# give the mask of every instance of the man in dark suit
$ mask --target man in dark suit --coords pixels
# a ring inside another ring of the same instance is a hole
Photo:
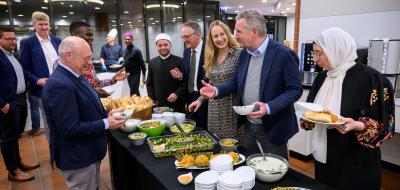
[[[41,100],[41,96],[42,90],[45,85],[48,78],[53,71],[55,61],[58,57],[57,52],[58,47],[61,41],[58,37],[53,36],[49,34],[50,30],[49,19],[48,15],[42,12],[37,11],[32,14],[32,23],[36,33],[30,37],[22,40],[20,44],[20,58],[25,69],[27,73],[27,78],[30,83],[30,94],[38,98],[39,107],[41,111],[41,115],[44,117],[43,105]],[[45,132],[47,140],[49,141],[49,134],[47,128],[47,123],[48,122],[44,122]]]
[[[298,67],[299,60],[296,53],[286,47],[268,39],[266,35],[265,20],[262,14],[257,10],[249,10],[241,12],[236,18],[235,31],[235,37],[243,49],[239,59],[239,63],[237,71],[232,79],[216,87],[204,82],[205,87],[201,89],[201,94],[209,98],[214,97],[218,98],[231,93],[236,90],[238,105],[247,105],[254,104],[257,109],[247,115],[247,119],[245,131],[245,146],[250,149],[257,150],[256,140],[260,141],[264,149],[272,153],[280,155],[287,158],[287,142],[292,136],[298,132],[298,127],[293,104],[301,97],[302,89]]]
[[[198,23],[191,21],[183,24],[181,28],[181,37],[185,43],[186,49],[184,50],[183,61],[183,79],[186,90],[186,104],[188,105],[196,100],[201,97],[199,93],[200,88],[203,87],[201,80],[204,79],[204,71],[203,67],[204,63],[204,44],[201,38],[201,29]],[[207,129],[208,104],[206,101],[204,106],[203,104],[197,111],[192,114],[192,119],[196,121],[197,125],[203,128],[203,129]],[[179,76],[179,70],[173,71],[178,79]]]
[[[24,130],[26,122],[27,116],[26,87],[25,74],[23,69],[16,57],[12,54],[16,46],[17,39],[13,30],[8,27],[0,27],[0,106],[0,145],[6,168],[9,172],[8,177],[9,180],[22,182],[34,179],[33,175],[23,172],[26,171],[31,170],[39,167],[39,164],[27,164],[22,162],[19,151],[18,139]]]
[[[64,39],[59,46],[60,64],[52,74],[43,90],[42,98],[47,119],[50,131],[50,146],[51,164],[55,161],[57,166],[66,180],[69,189],[96,190],[99,186],[99,177],[100,162],[104,158],[107,149],[106,142],[106,130],[118,128],[125,122],[120,116],[112,116],[114,110],[107,114],[102,105],[99,98],[93,88],[89,83],[84,76],[92,61],[92,53],[89,44],[79,37],[72,36]]]
[[[140,76],[142,73],[142,78],[143,82],[146,82],[146,68],[141,51],[133,44],[133,34],[130,32],[126,32],[124,35],[124,39],[126,47],[125,51],[124,52],[124,61],[125,71],[129,74],[128,78],[128,82],[130,89],[130,95],[136,94],[136,95],[140,96],[139,86],[140,84]]]

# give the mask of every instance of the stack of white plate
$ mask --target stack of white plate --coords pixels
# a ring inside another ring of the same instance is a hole
[[[254,187],[255,183],[256,174],[253,168],[248,166],[243,166],[234,170],[235,173],[242,179],[242,183],[241,190],[250,190]]]
[[[221,174],[227,171],[232,171],[233,169],[233,160],[231,156],[226,154],[222,154],[222,155],[217,156],[214,158],[210,160],[210,170],[217,172],[219,174]]]
[[[242,179],[236,172],[232,171],[227,171],[219,176],[217,186],[217,190],[241,190],[242,184]]]
[[[213,171],[205,171],[197,176],[195,179],[195,189],[198,190],[215,190],[216,185],[218,181],[219,175],[217,172]]]

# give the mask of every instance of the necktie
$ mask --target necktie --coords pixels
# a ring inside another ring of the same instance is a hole
[[[190,61],[189,80],[188,78],[188,89],[191,94],[194,90],[195,79],[196,67],[196,51],[194,50],[192,50],[192,53]]]
[[[99,100],[99,98],[96,92],[92,86],[90,84],[85,77],[81,75],[82,76],[79,76],[80,81],[86,86],[93,95],[95,97],[96,101],[100,106],[101,104]]]

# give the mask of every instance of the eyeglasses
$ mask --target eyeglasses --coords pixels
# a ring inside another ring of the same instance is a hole
[[[312,51],[313,57],[320,57],[324,55],[324,52],[322,51]]]
[[[5,40],[8,41],[18,41],[18,38],[14,38],[16,37],[12,38],[0,38]]]
[[[181,36],[182,39],[188,39],[196,33],[197,32],[194,32],[190,34],[185,36]]]

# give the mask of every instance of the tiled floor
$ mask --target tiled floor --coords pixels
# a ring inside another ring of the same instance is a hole
[[[7,172],[4,165],[3,159],[0,155],[0,190],[63,190],[67,189],[65,182],[58,169],[52,169],[49,163],[49,153],[48,144],[45,138],[44,134],[34,137],[23,135],[19,142],[20,146],[21,156],[24,162],[40,162],[41,167],[30,172],[35,175],[35,179],[31,181],[22,183],[18,182],[9,182],[7,178]],[[400,189],[400,174],[389,170],[383,169],[382,184],[382,190],[396,190]],[[293,158],[289,158],[290,166],[291,168],[304,174],[314,179],[314,165],[312,161],[308,162],[304,162]],[[101,165],[101,181],[100,190],[112,190],[109,168],[108,156],[107,154]]]

